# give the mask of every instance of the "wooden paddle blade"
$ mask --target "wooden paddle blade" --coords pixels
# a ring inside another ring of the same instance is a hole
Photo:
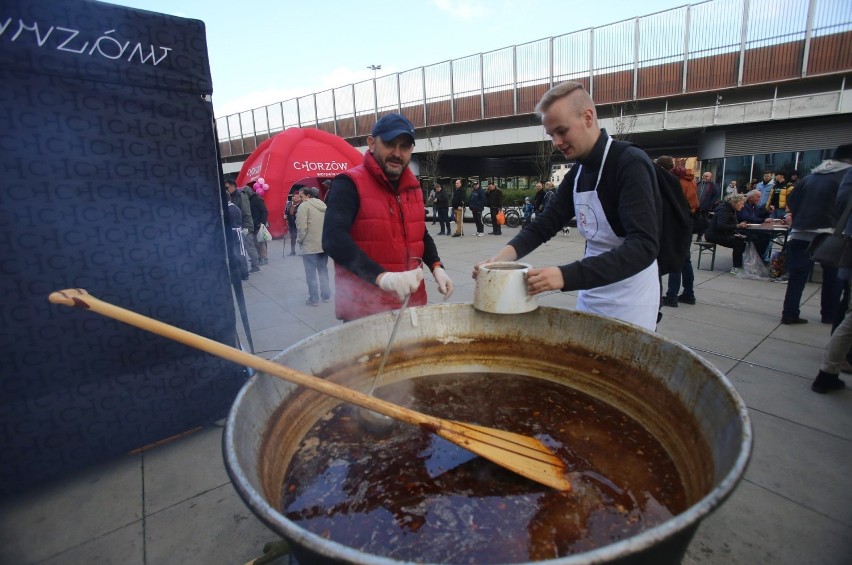
[[[569,491],[572,487],[566,476],[565,464],[546,446],[535,438],[507,431],[461,422],[444,420],[441,427],[434,431],[437,435],[520,475],[544,485],[563,491]]]

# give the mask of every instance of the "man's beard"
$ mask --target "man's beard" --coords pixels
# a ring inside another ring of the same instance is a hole
[[[404,171],[407,165],[408,164],[400,160],[392,160],[388,159],[380,163],[381,167],[385,174],[388,179],[394,181],[399,179]],[[400,167],[398,171],[390,167],[391,163],[397,165]]]

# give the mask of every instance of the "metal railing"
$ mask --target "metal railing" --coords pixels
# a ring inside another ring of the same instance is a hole
[[[348,138],[366,135],[377,117],[390,111],[404,113],[417,128],[531,113],[543,93],[553,85],[570,79],[583,83],[599,105],[767,83],[852,70],[852,3],[847,0],[712,0],[644,16],[390,74],[218,118],[216,123],[223,156],[249,154],[261,141],[288,127],[315,127]]]

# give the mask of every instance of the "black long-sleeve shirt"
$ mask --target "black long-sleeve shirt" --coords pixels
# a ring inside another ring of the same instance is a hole
[[[324,250],[335,262],[369,283],[374,284],[376,279],[385,269],[361,250],[349,234],[360,207],[360,199],[356,186],[350,178],[345,176],[337,176],[334,180],[327,199],[328,206],[325,215],[322,245]],[[424,248],[423,261],[431,269],[434,264],[440,260],[435,243],[424,226]]]
[[[659,247],[660,216],[657,211],[661,205],[656,184],[656,176],[650,158],[638,148],[632,146],[625,149],[617,163],[608,156],[607,167],[616,167],[616,182],[614,186],[607,185],[605,171],[597,190],[606,218],[616,235],[625,239],[622,244],[605,253],[560,266],[565,284],[563,291],[590,289],[621,281],[642,271],[656,259]],[[558,233],[575,215],[573,189],[567,174],[550,205],[509,242],[520,258],[526,255]],[[607,137],[604,129],[589,155],[579,163],[583,165],[578,182],[578,192],[593,191],[597,181]]]
[[[496,187],[494,190],[486,190],[486,205],[490,208],[502,208],[502,191]]]

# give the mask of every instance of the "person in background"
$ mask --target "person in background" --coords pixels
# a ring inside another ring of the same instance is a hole
[[[301,201],[301,195],[300,190],[304,187],[301,187],[292,193],[284,211],[288,224],[288,231],[290,238],[290,246],[291,250],[289,255],[293,256],[296,255],[297,233],[297,220],[296,216],[298,207]]]
[[[505,246],[489,259],[475,264],[472,275],[475,279],[483,262],[514,261],[525,256],[557,234],[576,215],[578,229],[586,240],[585,258],[565,265],[530,269],[526,278],[528,294],[534,295],[553,290],[580,290],[576,309],[619,319],[652,330],[656,327],[660,300],[660,282],[656,258],[659,250],[660,210],[661,204],[654,165],[643,151],[633,146],[624,147],[616,163],[607,160],[611,145],[616,142],[599,126],[594,101],[579,82],[565,82],[548,90],[535,108],[550,139],[567,160],[577,162],[570,175],[563,180],[552,204],[540,214]],[[613,167],[614,182],[608,180],[608,167]]]
[[[456,226],[456,230],[452,237],[461,237],[464,235],[463,228],[465,204],[467,200],[466,190],[465,190],[462,179],[456,179],[452,196],[452,205]]]
[[[497,214],[502,208],[502,191],[498,188],[496,186],[493,180],[487,184],[486,199],[486,204],[489,208],[492,224],[492,230],[491,235],[501,235],[502,233],[501,225],[497,222]]]
[[[309,294],[307,304],[311,306],[318,306],[320,297],[323,302],[329,302],[331,295],[327,264],[328,259],[322,248],[322,237],[326,205],[321,199],[314,197],[311,189],[306,186],[299,190],[300,202],[296,216],[298,248],[302,258]]]
[[[264,265],[268,264],[268,251],[267,242],[258,239],[258,234],[261,224],[268,226],[268,209],[262,197],[254,191],[254,180],[244,190],[248,196],[253,222],[253,228],[252,237],[258,256],[258,265]]]
[[[743,273],[743,255],[746,245],[746,236],[736,230],[747,227],[747,222],[737,220],[736,214],[742,209],[745,203],[745,195],[735,194],[729,196],[717,206],[705,233],[706,241],[733,249],[733,267],[730,274],[738,275]]]
[[[758,182],[757,179],[751,179],[746,185],[744,193],[746,194],[757,187]]]
[[[249,279],[249,273],[247,265],[247,253],[243,241],[244,236],[242,229],[242,213],[236,201],[239,197],[235,196],[238,192],[234,190],[228,193],[228,201],[227,212],[231,229],[231,237],[229,239],[229,257],[232,269],[239,272],[241,280],[245,281]],[[231,185],[235,190],[235,185]]]
[[[430,191],[427,198],[426,205],[432,207],[432,225],[435,225],[438,219],[437,216],[437,208],[435,204],[436,186],[440,185],[436,182],[432,189]]]
[[[812,391],[823,394],[845,388],[845,382],[839,378],[839,373],[852,371],[847,359],[852,345],[852,310],[849,304],[843,319],[834,330],[825,348],[821,365],[817,376],[810,387]],[[852,198],[852,166],[846,170],[838,190],[835,209],[839,211],[844,210],[849,198]],[[838,271],[838,279],[848,285],[852,277],[852,269],[841,267]],[[843,232],[847,238],[852,237],[852,217],[850,217]]]
[[[368,150],[364,153],[363,163],[334,178],[328,200],[321,246],[335,262],[335,310],[337,318],[346,321],[377,313],[400,308],[408,296],[412,306],[424,305],[428,299],[423,280],[423,263],[431,270],[439,290],[446,300],[452,295],[453,284],[443,267],[436,246],[425,226],[423,194],[420,183],[409,167],[415,141],[414,125],[402,115],[391,112],[378,120],[367,138]],[[419,260],[418,266],[411,268],[415,259]]]
[[[770,218],[780,219],[784,218],[787,212],[787,203],[790,193],[794,190],[794,185],[788,180],[786,171],[778,171],[775,176],[775,182],[767,203],[767,207],[770,212]]]
[[[838,147],[831,158],[823,161],[789,193],[786,203],[792,215],[792,223],[785,249],[788,279],[781,319],[781,324],[804,324],[808,321],[800,316],[800,302],[813,263],[807,251],[810,244],[817,234],[833,231],[841,213],[834,208],[840,182],[852,162],[852,143]],[[833,324],[842,314],[840,306],[840,298],[844,284],[838,277],[837,268],[822,264],[822,285],[820,301],[822,323]]]
[[[435,206],[437,210],[438,220],[440,227],[440,231],[438,235],[452,236],[451,231],[449,215],[450,197],[440,184],[436,182],[435,189]]]
[[[761,198],[758,204],[761,207],[767,207],[770,196],[774,187],[774,175],[772,169],[767,169],[763,175],[763,180],[756,185],[756,188],[761,191]]]
[[[243,195],[243,201],[249,209],[248,226],[248,233],[244,232],[245,238],[244,244],[252,265],[250,272],[259,272],[261,263],[256,243],[255,220],[251,205],[251,196],[255,193],[249,184],[239,190]],[[244,215],[244,228],[246,219]]]
[[[697,184],[697,189],[699,204],[699,214],[702,216],[703,224],[708,225],[710,218],[710,213],[720,204],[720,195],[719,190],[716,185],[712,181],[712,173],[706,172],[702,174],[701,179]],[[701,240],[701,235],[698,235],[697,240]]]
[[[723,198],[728,196],[731,194],[740,193],[739,189],[738,189],[736,180],[731,180],[729,184],[725,188]]]
[[[241,228],[243,236],[243,249],[247,252],[242,257],[246,264],[246,271],[250,273],[259,272],[260,268],[257,264],[257,255],[256,250],[249,240],[253,227],[253,222],[250,208],[250,204],[246,195],[241,191],[237,189],[236,183],[232,180],[226,180],[225,185],[226,189],[230,196],[232,201],[240,208],[242,221]],[[254,251],[254,259],[252,259],[252,251]]]
[[[790,174],[789,179],[791,183],[795,187],[797,186],[800,180],[799,175],[799,171],[795,169],[794,169],[789,172],[791,173]]]
[[[762,194],[759,189],[754,189],[746,194],[746,199],[742,209],[736,213],[738,222],[746,222],[746,224],[761,224],[768,221],[769,211],[765,208],[757,207]],[[752,230],[747,233],[748,239],[755,244],[755,248],[760,257],[765,257],[772,238],[772,232],[768,230],[764,231]]]
[[[522,208],[523,216],[523,224],[524,226],[530,223],[532,218],[533,208],[532,201],[531,203],[530,197],[525,197],[524,204]]]
[[[533,199],[534,212],[536,216],[541,213],[544,209],[544,199],[545,195],[543,183],[539,181],[535,185],[535,193]]]
[[[482,220],[482,216],[486,203],[486,195],[479,181],[474,181],[472,190],[470,196],[469,205],[476,227],[476,236],[481,237],[484,233],[484,226]]]
[[[552,201],[555,194],[555,188],[553,182],[547,181],[544,185],[545,196],[544,197],[544,210],[548,207]]]
[[[669,273],[667,291],[662,300],[662,306],[677,307],[680,302],[693,305],[697,302],[694,292],[694,272],[691,260],[691,254],[688,254],[681,271]],[[682,168],[675,169],[675,164],[672,156],[662,155],[655,162],[668,173],[673,175],[678,181],[689,206],[693,219],[698,212],[698,203],[697,190],[693,171]],[[683,292],[679,294],[681,283],[683,284]]]

